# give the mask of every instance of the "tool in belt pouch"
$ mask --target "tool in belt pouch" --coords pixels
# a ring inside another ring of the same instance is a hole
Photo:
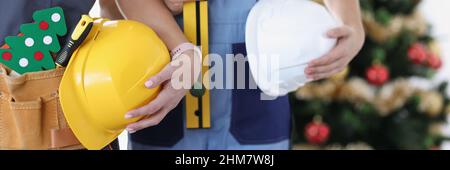
[[[59,87],[64,72],[64,68],[62,68],[75,48],[79,46],[85,37],[84,30],[90,31],[83,26],[83,31],[75,30],[71,37],[71,41],[65,46],[58,58],[57,64],[58,68],[46,71],[33,70],[31,67],[35,67],[45,61],[35,56],[27,59],[30,63],[26,65],[21,64],[20,67],[14,65],[14,54],[18,55],[21,51],[22,46],[13,40],[18,40],[24,37],[31,36],[35,39],[41,36],[48,35],[53,31],[59,32],[60,36],[64,35],[66,31],[62,9],[58,7],[36,11],[33,16],[37,23],[25,24],[21,28],[21,32],[26,33],[15,37],[8,37],[6,41],[10,47],[4,48],[0,52],[12,54],[12,59],[3,57],[5,64],[0,63],[0,149],[80,149],[84,148],[77,139],[69,127],[63,114],[59,98]],[[40,54],[44,53],[44,58],[52,56],[46,56],[48,48],[51,46],[51,52],[55,52],[59,51],[59,44],[55,44],[47,43],[48,47],[37,42],[33,45],[40,46],[30,50],[42,50]],[[36,28],[41,29],[36,32],[32,32],[28,31]],[[21,76],[16,73],[26,73]],[[35,27],[38,23],[40,27]],[[14,67],[9,68],[6,65]],[[10,70],[14,68],[18,70]]]
[[[138,121],[143,117],[128,119],[124,118],[126,112],[143,106],[155,98],[159,93],[161,87],[150,89],[145,88],[144,84],[146,80],[161,71],[170,61],[169,50],[153,30],[144,24],[129,20],[119,20],[113,21],[103,18],[91,18],[84,14],[70,36],[70,39],[56,58],[56,69],[50,71],[28,72],[22,76],[13,78],[10,69],[3,69],[0,79],[1,94],[0,131],[0,147],[7,149],[65,149],[71,146],[79,147],[80,142],[86,149],[101,149],[116,139],[129,123]]]

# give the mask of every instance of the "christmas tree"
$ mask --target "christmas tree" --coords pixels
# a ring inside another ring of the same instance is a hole
[[[57,36],[64,36],[67,32],[65,20],[62,8],[58,7],[55,7],[34,12],[33,17],[34,23],[24,24],[20,26],[20,34],[17,36],[10,36],[5,39],[6,44],[0,51],[0,62],[20,74],[31,72],[54,69],[55,65],[52,57],[51,52],[55,53],[60,50],[60,45]]]
[[[294,135],[294,142],[318,145],[324,148],[337,145],[343,147],[357,143],[363,143],[374,149],[430,149],[438,147],[444,138],[440,132],[440,126],[445,122],[447,114],[450,113],[449,99],[446,93],[447,83],[445,82],[431,89],[424,89],[414,86],[410,79],[415,76],[429,81],[442,65],[438,45],[429,34],[431,28],[421,16],[417,9],[421,0],[360,0],[363,13],[363,19],[367,35],[364,47],[347,69],[329,79],[308,84],[290,96],[295,126]]]

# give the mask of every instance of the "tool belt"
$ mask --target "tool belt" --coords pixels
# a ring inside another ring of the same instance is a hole
[[[83,148],[72,132],[69,128],[63,114],[59,100],[58,90],[61,79],[65,69],[60,68],[53,70],[29,73],[21,76],[10,76],[10,69],[0,63],[0,149],[28,149],[32,150],[63,149],[79,149]]]

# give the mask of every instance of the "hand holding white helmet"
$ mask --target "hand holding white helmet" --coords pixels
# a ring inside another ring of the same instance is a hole
[[[331,50],[336,45],[336,39],[328,38],[326,33],[339,25],[336,19],[328,12],[326,8],[314,2],[307,0],[260,0],[254,7],[250,13],[247,21],[246,34],[247,53],[251,72],[259,88],[265,93],[271,96],[279,96],[284,95],[302,86],[309,81],[304,71],[310,61],[322,56]]]

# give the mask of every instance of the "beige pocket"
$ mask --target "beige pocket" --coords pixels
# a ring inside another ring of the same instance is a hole
[[[34,101],[22,102],[14,102],[11,97],[6,96],[2,95],[0,100],[0,106],[1,110],[0,114],[1,128],[1,135],[0,142],[3,149],[25,149],[29,148],[38,149],[44,148],[45,142],[43,139],[43,130],[42,123],[43,125],[42,106],[42,100],[38,99]]]
[[[52,130],[56,129],[60,129],[58,119],[58,97],[57,92],[44,96],[33,101],[21,102],[16,102],[10,97],[4,95],[0,96],[0,122],[1,126],[0,135],[0,147],[3,149],[49,149],[52,144]]]
[[[11,71],[0,64],[0,149],[66,149],[81,148],[79,143],[69,128],[62,112],[57,93],[60,81],[64,71],[63,69],[57,69],[49,71],[38,72],[26,74],[18,77],[11,77],[7,74]]]

